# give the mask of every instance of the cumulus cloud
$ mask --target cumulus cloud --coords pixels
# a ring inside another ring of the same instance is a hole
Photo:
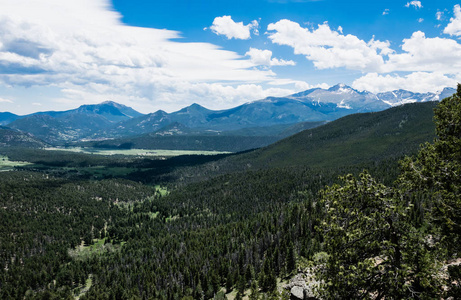
[[[352,87],[358,90],[367,90],[375,93],[382,92],[391,91],[399,89],[404,89],[420,93],[440,91],[447,86],[456,87],[457,81],[461,78],[458,73],[457,79],[448,76],[440,72],[414,72],[404,76],[393,74],[382,75],[375,73],[369,73],[357,79],[352,83]]]
[[[268,50],[262,50],[254,48],[250,48],[250,50],[244,55],[250,57],[250,61],[256,65],[261,66],[294,66],[295,62],[291,60],[286,60],[274,58],[272,58],[272,51]]]
[[[409,7],[412,6],[417,9],[420,8],[422,8],[423,7],[421,1],[410,1],[412,2],[407,2],[405,6],[405,7]]]
[[[393,52],[389,47],[391,43],[372,39],[368,43],[362,40],[353,35],[345,35],[331,29],[327,23],[319,25],[317,29],[311,30],[301,27],[298,23],[285,19],[268,25],[269,37],[273,43],[290,46],[294,49],[294,53],[305,55],[307,59],[313,61],[314,65],[319,69],[324,69],[342,67],[357,70],[362,70],[375,71],[380,70],[384,63],[383,56]]]
[[[324,83],[313,85],[308,83],[304,81],[295,81],[294,83],[297,91],[304,91],[309,89],[318,88],[327,89],[331,86],[325,83]]]
[[[390,10],[389,9],[385,9],[382,14],[383,15],[388,15]]]
[[[234,107],[243,103],[264,98],[268,96],[283,96],[297,92],[291,88],[269,87],[264,84],[250,83],[231,84],[200,82],[196,83],[188,81],[178,81],[176,80],[168,83],[164,82],[154,82],[150,87],[142,86],[129,86],[121,93],[117,93],[113,89],[109,89],[99,92],[97,87],[89,88],[88,86],[83,89],[77,85],[69,85],[68,88],[63,90],[64,97],[55,99],[55,101],[74,107],[79,103],[81,104],[81,99],[85,99],[85,103],[100,103],[102,99],[109,99],[132,107],[139,111],[147,113],[155,110],[160,109],[170,112],[175,111],[188,105],[195,102],[210,109],[221,109]],[[155,98],[155,102],[151,100]]]
[[[307,82],[299,80],[285,79],[273,79],[275,80],[269,82],[269,84],[275,86],[294,85],[295,89],[294,92],[304,91],[309,89],[316,88],[321,88],[326,89],[330,87],[329,85],[325,83],[317,84],[310,84]]]
[[[443,72],[447,74],[457,73],[461,68],[461,45],[454,39],[437,37],[433,38],[427,37],[423,31],[415,31],[411,37],[403,40],[398,52],[391,48],[389,41],[378,41],[373,37],[368,43],[351,34],[346,35],[330,29],[327,23],[319,25],[317,29],[310,30],[302,27],[297,23],[287,20],[282,20],[268,26],[269,36],[273,43],[291,46],[296,54],[304,55],[319,69],[323,69],[343,67],[348,69],[366,72],[387,73],[399,71],[412,72]]]
[[[175,31],[127,26],[121,22],[121,15],[114,11],[108,0],[90,0],[72,1],[50,0],[46,1],[32,0],[0,0],[0,86],[27,87],[42,86],[61,90],[59,96],[53,95],[55,101],[72,105],[100,102],[105,99],[112,99],[128,105],[153,109],[167,107],[171,109],[179,108],[182,102],[174,103],[174,93],[189,92],[182,97],[188,101],[197,101],[199,96],[194,91],[203,89],[204,84],[211,84],[208,89],[210,93],[216,91],[220,96],[219,85],[224,91],[227,85],[232,85],[229,91],[238,90],[228,97],[221,97],[219,101],[229,101],[233,104],[265,93],[237,87],[240,85],[253,83],[262,89],[261,83],[272,80],[275,76],[273,71],[254,68],[255,64],[250,59],[246,59],[234,52],[222,50],[218,46],[207,43],[189,43],[172,40],[181,37],[180,33]],[[245,26],[246,30],[256,29],[257,21]],[[213,97],[209,96],[206,101],[212,101]],[[248,98],[243,96],[246,91]],[[46,103],[42,101],[44,108]]]
[[[443,32],[446,34],[452,35],[461,36],[461,9],[460,5],[456,4],[454,7],[454,17],[450,18],[450,22],[446,27]]]
[[[219,35],[223,35],[227,37],[227,39],[239,39],[246,40],[251,38],[252,29],[254,34],[259,34],[257,29],[259,25],[258,21],[254,20],[250,23],[246,25],[243,24],[243,22],[236,22],[232,20],[231,16],[225,16],[215,18],[210,28],[215,34]]]
[[[456,40],[436,37],[437,38],[427,38],[424,32],[418,31],[413,33],[409,39],[404,39],[401,47],[404,52],[399,54],[395,53],[389,55],[389,58],[384,69],[388,72],[397,71],[423,71],[434,72],[457,73],[461,67],[461,46]]]

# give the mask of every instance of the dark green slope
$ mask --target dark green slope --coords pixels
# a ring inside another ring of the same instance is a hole
[[[403,105],[380,112],[367,113],[350,115],[316,128],[306,130],[268,146],[257,150],[226,158],[217,162],[197,168],[181,170],[179,176],[184,177],[193,177],[200,181],[201,175],[207,178],[217,175],[231,172],[267,168],[277,168],[306,166],[313,168],[339,168],[356,165],[356,166],[388,160],[394,161],[405,155],[416,152],[420,144],[432,140],[435,136],[435,127],[433,121],[433,109],[439,102],[428,102]]]
[[[232,159],[241,162],[249,162],[258,167],[279,167],[291,165],[305,165],[325,167],[340,165],[361,163],[367,161],[380,160],[388,158],[397,157],[416,151],[421,143],[432,140],[435,136],[435,127],[433,121],[433,109],[438,102],[408,104],[379,112],[350,115],[322,126],[302,132],[269,146]]]

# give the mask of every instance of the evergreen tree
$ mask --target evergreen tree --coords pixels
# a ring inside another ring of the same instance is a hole
[[[436,267],[429,243],[419,231],[410,224],[408,212],[411,208],[402,198],[399,192],[376,182],[366,171],[357,179],[350,175],[343,178],[344,186],[334,185],[322,191],[322,201],[328,213],[320,227],[324,234],[325,248],[329,256],[324,266],[317,269],[317,276],[324,282],[322,293],[323,298],[350,299],[361,299],[370,297],[396,299],[410,298],[423,295],[427,298],[436,297],[441,288],[441,284],[436,273]]]
[[[461,224],[461,84],[458,84],[457,93],[450,97],[443,99],[434,110],[437,137],[433,143],[426,143],[415,158],[407,157],[401,162],[402,172],[398,182],[407,193],[418,192],[425,192],[431,200],[426,207],[430,212],[431,222],[441,226],[443,233],[447,238],[445,240],[453,253],[461,250],[460,240]]]
[[[425,202],[421,204],[426,210],[427,222],[435,226],[432,233],[436,240],[441,240],[450,255],[457,255],[461,250],[461,84],[457,84],[457,91],[453,96],[443,99],[434,110],[437,136],[433,143],[427,143],[422,146],[416,157],[406,157],[401,163],[402,173],[397,181],[406,194],[420,194],[425,195]],[[455,265],[448,268],[449,276],[446,283],[448,289],[447,296],[457,297],[461,296],[461,285],[460,281],[461,267]]]
[[[294,250],[293,243],[290,241],[286,251],[286,263],[287,275],[290,275],[296,268],[296,259]]]
[[[226,289],[226,293],[230,293],[233,289],[234,281],[234,276],[231,270],[229,270],[226,279],[225,287]]]
[[[252,280],[250,288],[250,294],[249,299],[252,300],[258,300],[259,298],[259,289],[258,282],[256,280]]]
[[[237,285],[237,289],[238,293],[241,293],[239,294],[244,295],[245,287],[245,280],[244,276],[240,275],[238,277]]]

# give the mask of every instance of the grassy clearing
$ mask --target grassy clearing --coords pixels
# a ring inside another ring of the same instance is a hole
[[[94,243],[92,245],[86,246],[82,244],[78,246],[74,249],[68,249],[68,253],[71,258],[78,260],[85,260],[95,255],[101,255],[105,253],[118,251],[122,247],[125,242],[123,242],[119,245],[115,245],[111,243],[105,243],[106,238],[102,239],[93,239]]]
[[[20,167],[28,165],[32,164],[28,162],[16,161],[10,161],[8,157],[6,156],[0,156],[0,171],[8,171],[12,170],[16,167]]]
[[[158,193],[160,193],[161,196],[164,196],[169,194],[169,192],[166,187],[158,185],[156,185],[155,188]]]
[[[73,152],[102,155],[116,155],[137,156],[164,157],[168,157],[184,155],[213,155],[230,153],[231,152],[209,151],[204,151],[182,150],[160,150],[138,149],[109,149],[111,150],[104,149],[86,148],[78,147],[60,148],[54,147],[52,148],[45,148],[45,150],[53,150]]]

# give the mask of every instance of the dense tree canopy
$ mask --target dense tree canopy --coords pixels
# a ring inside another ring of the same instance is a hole
[[[378,183],[367,173],[362,173],[359,180],[350,175],[344,178],[344,186],[334,185],[322,191],[322,202],[325,206],[327,213],[321,227],[324,234],[325,248],[329,256],[325,265],[318,268],[318,275],[324,283],[324,288],[320,293],[327,299],[382,299],[401,299],[423,294],[427,297],[434,296],[440,288],[440,283],[436,275],[434,259],[430,254],[431,245],[424,239],[424,235],[411,225],[410,212],[412,205],[404,200],[398,191]]]

